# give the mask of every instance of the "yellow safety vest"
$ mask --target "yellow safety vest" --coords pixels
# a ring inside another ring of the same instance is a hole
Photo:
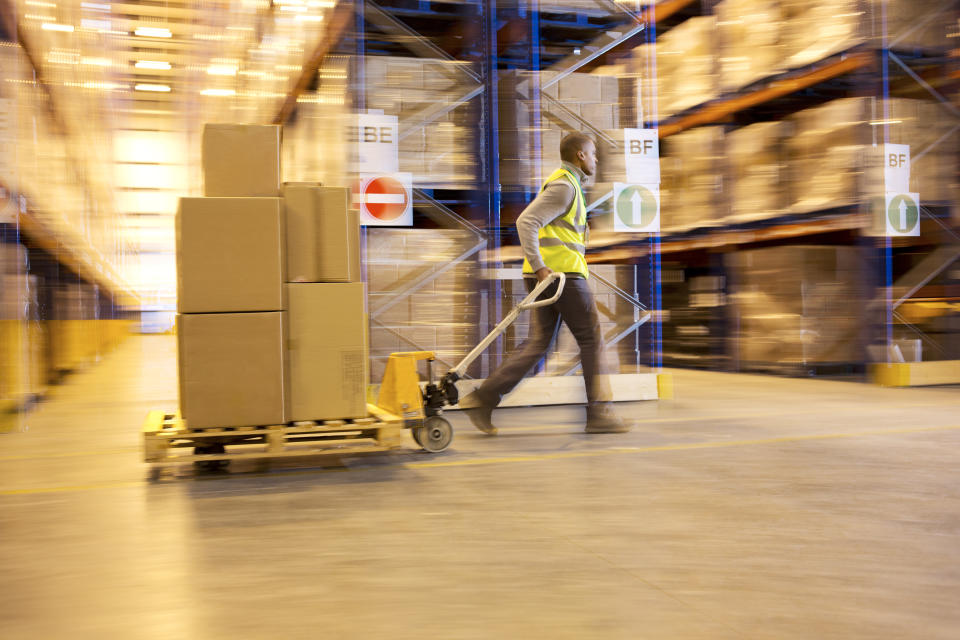
[[[558,168],[547,178],[541,190],[542,192],[551,182],[568,177],[575,190],[575,197],[568,211],[562,216],[541,228],[538,233],[540,253],[546,266],[553,271],[581,275],[585,278],[589,277],[585,255],[587,236],[587,221],[585,201],[579,181],[572,173],[563,168]],[[523,273],[530,274],[534,273],[529,261],[524,258]]]

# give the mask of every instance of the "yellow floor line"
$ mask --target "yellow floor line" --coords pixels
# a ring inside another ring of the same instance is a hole
[[[960,429],[960,425],[946,425],[942,426],[843,433],[790,436],[762,439],[689,443],[643,447],[633,447],[627,446],[608,449],[588,451],[576,451],[476,459],[414,463],[405,463],[400,466],[414,469],[461,466],[476,466],[480,465],[591,457],[666,451],[674,451],[704,449],[714,449],[732,447],[818,440],[854,438],[882,435],[894,435]]]
[[[790,436],[760,439],[686,443],[642,447],[624,446],[598,450],[544,453],[444,461],[387,463],[375,468],[399,467],[412,470],[452,467],[462,467],[569,459],[658,452],[726,448],[796,442],[892,435],[899,435],[960,429],[960,424],[926,427]],[[104,489],[143,487],[149,485],[145,480],[96,484],[0,490],[0,497],[52,493],[68,493]],[[329,473],[332,469],[313,469],[299,472],[287,473],[277,477],[323,473]],[[361,467],[356,469],[338,467],[336,471],[368,470],[372,467]],[[271,477],[271,473],[245,475],[240,477],[262,476]]]
[[[756,412],[725,415],[716,415],[673,417],[655,417],[630,420],[635,424],[665,424],[699,422],[710,424],[720,421],[724,421],[759,418],[771,418],[781,416],[787,416],[814,415],[824,413],[824,409],[821,407],[816,409],[803,410]],[[882,406],[874,408],[866,407],[829,410],[831,415],[855,413],[860,414],[871,409],[880,413],[888,413],[894,410],[917,408],[931,408],[930,403],[911,403],[889,407]],[[507,433],[551,431],[560,428],[568,428],[570,425],[539,425],[526,427],[504,427]],[[960,405],[960,403],[938,403],[936,407]]]
[[[45,454],[27,454],[4,456],[0,456],[0,462],[9,461],[40,459],[50,459],[76,457],[104,455],[114,455],[121,454],[128,455],[133,454],[137,456],[141,455],[142,449],[138,448],[127,448],[125,449],[111,449],[79,451]]]

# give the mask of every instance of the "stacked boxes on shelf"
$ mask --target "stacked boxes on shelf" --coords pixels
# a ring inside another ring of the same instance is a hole
[[[688,130],[665,139],[662,145],[661,170],[661,215],[663,231],[679,232],[692,228],[720,224],[728,214],[728,204],[725,194],[727,164],[724,129],[718,126],[708,126]]]
[[[282,424],[289,421],[349,418],[365,415],[366,334],[363,283],[350,281],[359,277],[356,218],[348,214],[346,189],[328,189],[315,185],[289,185],[282,191],[280,179],[280,128],[276,126],[208,125],[204,128],[202,156],[205,198],[181,198],[177,214],[178,332],[181,414],[191,428]],[[319,283],[321,277],[337,278],[337,283]],[[301,282],[287,282],[290,269]],[[288,243],[288,223],[297,237]]]
[[[629,72],[637,81],[631,85],[633,93],[625,97],[642,116],[643,121],[650,122],[663,119],[714,98],[719,93],[716,33],[717,20],[715,16],[703,16],[689,19],[664,34],[655,45],[642,45],[635,48],[629,61]],[[656,106],[652,101],[655,94],[657,98]]]
[[[784,3],[779,0],[724,0],[716,6],[718,51],[721,92],[734,91],[782,70],[784,59],[785,22],[783,18]]]
[[[663,361],[668,365],[716,368],[723,366],[727,360],[724,335],[726,331],[726,278],[707,268],[675,264],[664,266],[662,274],[662,306],[668,310],[663,321]]]
[[[475,258],[457,260],[477,244],[477,238],[469,232],[441,229],[404,229],[370,228],[367,234],[367,277],[370,290],[370,379],[375,383],[381,381],[390,352],[427,350],[436,352],[438,363],[435,375],[439,375],[459,362],[477,343],[477,326],[478,312],[482,305]]]
[[[548,85],[540,97],[541,118],[535,120],[533,93],[534,83],[538,81],[542,86],[551,82],[557,74],[551,72],[539,72],[536,76],[530,71],[510,71],[500,75],[500,183],[505,188],[538,188],[542,180],[560,164],[559,146],[564,135],[572,131],[582,131],[589,134],[593,130],[604,131],[621,127],[618,76],[603,73],[571,73]]]
[[[732,286],[732,319],[735,329],[731,334],[736,343],[732,351],[744,368],[772,368],[789,370],[820,365],[841,365],[862,362],[864,347],[862,335],[864,301],[866,294],[863,283],[864,260],[858,247],[787,246],[750,250],[728,255],[727,269]]]
[[[818,107],[801,111],[789,117],[796,133],[787,140],[787,150],[792,189],[791,208],[794,212],[805,212],[853,204],[859,200],[859,178],[867,160],[866,146],[870,141],[870,131],[866,128],[869,100],[864,98],[848,98],[832,101]]]
[[[439,59],[369,56],[364,59],[364,74],[368,109],[381,111],[385,114],[399,116],[401,132],[407,129],[405,121],[413,125],[399,141],[399,170],[413,174],[413,182],[419,186],[431,188],[461,188],[471,185],[477,179],[476,167],[475,136],[470,125],[472,119],[469,105],[458,106],[421,125],[423,114],[446,102],[452,104],[462,98],[472,80],[460,68],[466,63]]]
[[[727,157],[729,162],[728,191],[730,220],[734,222],[750,220],[757,217],[770,217],[782,213],[788,205],[789,191],[789,178],[786,161],[785,144],[791,123],[779,122],[762,122],[736,129],[727,134]]]

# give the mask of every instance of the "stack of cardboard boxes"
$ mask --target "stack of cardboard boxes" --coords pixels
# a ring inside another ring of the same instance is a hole
[[[466,63],[439,59],[374,56],[367,56],[363,62],[367,108],[400,117],[401,130],[408,129],[398,143],[399,171],[411,173],[416,184],[425,188],[460,188],[474,184],[477,175],[476,138],[470,125],[475,120],[470,103],[454,106],[474,81],[461,70]],[[426,114],[444,103],[451,104],[451,109],[437,117],[425,118]]]
[[[732,282],[733,321],[737,329],[731,337],[737,342],[733,351],[737,355],[742,367],[781,367],[788,368],[856,363],[864,361],[864,308],[865,292],[863,278],[865,267],[864,259],[857,247],[807,246],[789,246],[744,251],[727,255],[729,276]]]
[[[204,129],[202,156],[205,198],[182,198],[177,213],[178,324],[181,413],[190,428],[283,424],[287,422],[365,417],[365,392],[367,355],[364,287],[360,280],[357,218],[349,209],[348,189],[296,183],[281,185],[280,160],[281,131],[277,126],[209,125]]]
[[[617,76],[603,73],[571,73],[545,88],[540,98],[540,118],[536,118],[534,96],[535,80],[543,86],[551,82],[557,73],[544,71],[538,73],[536,79],[530,71],[510,71],[500,75],[500,183],[505,188],[539,188],[541,180],[547,177],[561,163],[559,148],[563,136],[572,131],[581,131],[590,134],[590,127],[599,130],[617,129],[622,127],[619,106],[619,84]],[[537,160],[540,164],[538,177]]]
[[[661,173],[661,206],[662,228],[669,232],[679,232],[703,226],[719,225],[728,214],[728,203],[725,195],[727,166],[724,128],[719,126],[707,126],[687,130],[665,139],[662,144]]]

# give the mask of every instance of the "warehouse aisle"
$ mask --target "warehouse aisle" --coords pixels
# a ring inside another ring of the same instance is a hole
[[[580,408],[518,409],[495,414],[503,435],[487,439],[455,416],[458,435],[451,450],[435,456],[409,450],[395,455],[235,469],[231,476],[193,476],[190,470],[151,484],[139,459],[139,427],[147,410],[176,405],[175,340],[166,336],[132,337],[99,364],[74,376],[31,416],[27,432],[0,435],[0,563],[4,594],[0,606],[3,638],[670,638],[953,638],[960,625],[960,429],[958,388],[889,390],[851,383],[677,371],[677,401],[620,407],[641,422],[632,434],[589,436],[580,433]]]

